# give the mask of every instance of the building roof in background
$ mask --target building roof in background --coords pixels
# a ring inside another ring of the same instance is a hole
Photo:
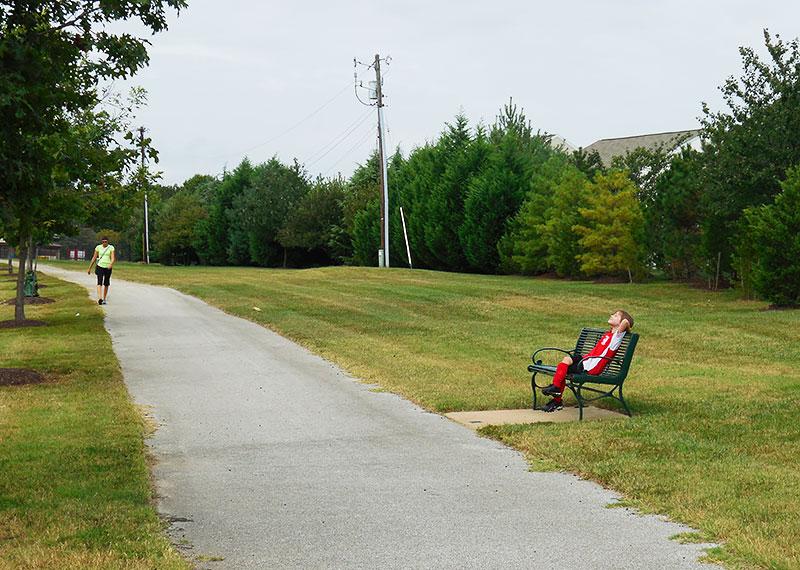
[[[586,147],[584,151],[588,153],[597,151],[604,165],[608,167],[615,156],[623,156],[637,148],[655,149],[662,145],[670,151],[699,135],[700,129],[686,130],[615,138],[601,139]]]
[[[556,148],[560,148],[566,152],[570,153],[578,149],[568,141],[562,137],[556,134],[551,134],[550,143],[551,141],[551,147]]]

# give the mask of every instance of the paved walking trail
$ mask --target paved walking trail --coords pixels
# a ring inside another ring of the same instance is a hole
[[[204,568],[585,568],[598,569],[709,568],[696,562],[702,547],[679,544],[668,537],[688,529],[654,516],[642,516],[620,508],[605,508],[616,496],[597,485],[563,473],[530,473],[521,455],[436,414],[429,413],[394,395],[374,392],[324,360],[261,326],[229,315],[174,290],[125,282],[114,278],[105,319],[130,392],[137,404],[150,406],[160,427],[149,443],[157,461],[154,470],[161,513],[172,522],[169,532],[175,543]],[[90,276],[46,266],[46,273],[94,288]]]

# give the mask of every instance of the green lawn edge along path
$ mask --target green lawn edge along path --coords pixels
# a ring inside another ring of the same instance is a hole
[[[1,367],[34,369],[44,375],[44,383],[14,386],[0,386],[0,568],[116,569],[182,569],[190,567],[168,542],[154,507],[144,443],[147,426],[128,396],[110,338],[103,326],[102,309],[88,297],[84,288],[40,274],[41,295],[56,301],[48,304],[26,306],[26,318],[46,322],[46,326],[0,329],[0,363]],[[0,301],[13,298],[15,283],[6,275],[0,276]],[[0,305],[0,320],[13,319],[14,305]]]
[[[800,424],[797,420],[800,386],[796,364],[800,359],[800,312],[768,310],[765,303],[739,300],[733,292],[714,293],[677,284],[601,284],[503,276],[484,276],[414,270],[341,267],[303,270],[197,267],[170,267],[117,264],[115,277],[174,288],[268,327],[332,361],[355,375],[437,412],[527,407],[530,396],[526,368],[532,349],[543,346],[571,347],[581,326],[602,326],[610,311],[621,308],[633,313],[641,338],[626,386],[626,397],[635,413],[631,420],[490,428],[483,432],[524,452],[534,468],[565,469],[624,493],[626,504],[648,512],[662,513],[700,530],[700,534],[680,539],[723,542],[708,556],[731,567],[800,568],[800,469]]]

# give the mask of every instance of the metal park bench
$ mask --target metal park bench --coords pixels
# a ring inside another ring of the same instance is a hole
[[[622,390],[624,381],[627,376],[639,335],[629,331],[625,334],[614,358],[606,358],[610,361],[601,374],[591,375],[586,373],[568,374],[565,386],[572,391],[579,405],[579,419],[582,420],[584,404],[593,401],[608,397],[620,402],[629,417],[632,413],[624,400]],[[549,383],[541,386],[535,382],[538,374],[553,376],[557,366],[543,364],[541,359],[536,360],[538,354],[548,351],[562,352],[576,360],[576,355],[585,355],[592,349],[607,330],[591,328],[582,328],[574,350],[570,351],[558,348],[541,348],[532,354],[532,364],[528,366],[528,371],[532,373],[531,384],[533,398],[532,407],[536,409],[537,396],[536,389],[544,389]],[[582,393],[589,392],[600,395],[587,398]],[[598,387],[590,387],[585,384],[594,384]]]

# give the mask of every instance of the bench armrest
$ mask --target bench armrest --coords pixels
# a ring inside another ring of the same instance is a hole
[[[546,347],[537,350],[533,354],[531,358],[534,364],[541,364],[541,360],[537,362],[536,357],[540,352],[549,351],[553,351],[560,352],[573,357],[573,351],[570,351],[558,348],[552,347]]]

